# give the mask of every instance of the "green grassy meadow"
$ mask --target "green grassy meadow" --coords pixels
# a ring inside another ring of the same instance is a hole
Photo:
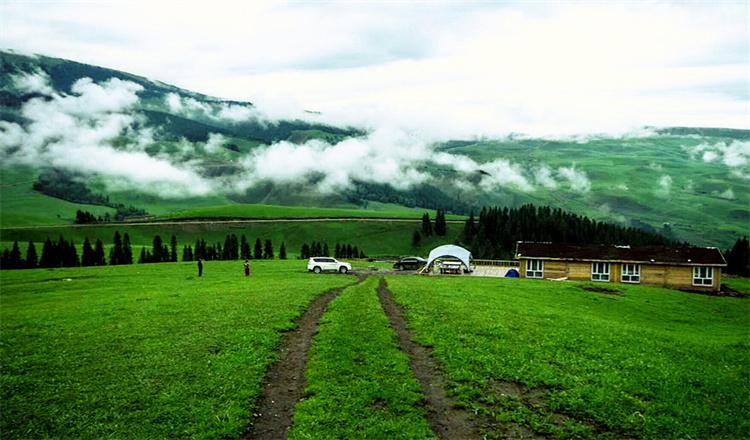
[[[198,278],[195,264],[180,263],[0,272],[0,438],[237,438],[247,429],[265,372],[274,360],[282,336],[316,296],[335,288],[348,287],[329,306],[314,340],[308,363],[306,397],[298,406],[289,438],[432,438],[423,416],[423,397],[377,299],[378,276],[360,283],[354,276],[308,274],[303,261],[253,261],[251,278],[243,277],[241,261],[207,262],[204,277]],[[620,286],[608,293],[585,290],[591,283],[456,277],[387,276],[388,287],[406,311],[415,340],[429,348],[445,374],[450,393],[458,405],[471,409],[482,432],[489,438],[500,438],[510,429],[551,438],[749,438],[750,299],[707,296],[640,286]]]
[[[357,281],[351,276],[311,276],[302,262],[253,262],[251,278],[243,277],[241,262],[206,262],[204,276],[198,279],[196,265],[183,263],[47,270],[1,271],[0,280],[2,284],[0,333],[1,387],[0,438],[215,438],[236,437],[246,429],[265,371],[274,360],[283,332],[288,329],[316,295]]]
[[[482,416],[488,437],[499,437],[503,426],[517,425],[546,436],[558,438],[578,437],[691,438],[749,438],[750,390],[750,311],[748,299],[714,297],[648,287],[617,285],[618,292],[604,293],[582,290],[591,283],[558,283],[534,280],[391,277],[387,281],[398,302],[405,306],[410,324],[418,342],[434,349],[433,356],[444,365],[447,378],[454,384],[453,393],[458,402]]]

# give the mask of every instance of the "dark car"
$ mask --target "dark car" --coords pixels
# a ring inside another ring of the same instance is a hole
[[[421,268],[428,262],[424,259],[419,257],[407,257],[401,259],[395,263],[394,262],[393,268],[401,270],[416,270]]]

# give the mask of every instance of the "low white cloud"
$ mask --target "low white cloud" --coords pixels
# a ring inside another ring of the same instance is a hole
[[[730,200],[734,200],[735,199],[735,195],[733,190],[730,188],[727,189],[719,194],[719,197]]]
[[[658,185],[655,191],[655,194],[660,197],[668,197],[670,194],[673,181],[672,177],[668,175],[662,175],[658,182]]]
[[[545,165],[543,165],[538,167],[535,171],[534,176],[536,182],[541,185],[545,188],[551,190],[557,189],[558,185],[557,181],[553,178],[553,172],[551,168]]]
[[[216,154],[221,152],[224,150],[224,146],[226,142],[226,138],[222,135],[217,133],[210,133],[207,141],[204,147],[205,151],[210,154]]]
[[[574,165],[570,167],[561,167],[556,171],[561,177],[568,181],[572,190],[578,192],[588,192],[591,188],[591,183],[584,171],[576,170]]]
[[[722,142],[718,142],[714,144],[707,143],[703,143],[693,147],[683,147],[687,152],[690,157],[694,159],[699,158],[705,162],[710,163],[720,163],[730,168],[730,175],[745,179],[750,179],[750,141],[745,141],[735,140],[730,143]]]
[[[109,182],[120,180],[120,184],[128,184],[143,191],[153,191],[162,195],[175,196],[179,194],[207,194],[211,189],[210,185],[185,164],[175,164],[166,159],[149,156],[143,149],[153,143],[152,130],[135,128],[138,118],[131,112],[138,100],[137,93],[143,89],[140,85],[114,78],[101,83],[95,83],[88,77],[73,83],[71,96],[54,94],[50,100],[38,98],[30,99],[22,108],[22,114],[29,121],[25,126],[5,121],[0,123],[0,162],[57,167],[87,173],[101,173]],[[128,139],[128,144],[122,145],[122,139]],[[44,83],[34,86],[45,88]]]
[[[14,74],[10,76],[12,86],[23,93],[38,93],[48,95],[54,94],[54,89],[49,84],[49,78],[47,74],[41,70],[37,70],[28,74]]]
[[[481,180],[480,185],[486,192],[491,192],[499,187],[513,187],[525,192],[532,191],[533,187],[525,176],[521,167],[517,164],[513,164],[509,161],[505,159],[500,159],[485,163],[479,166],[479,169],[487,174]]]

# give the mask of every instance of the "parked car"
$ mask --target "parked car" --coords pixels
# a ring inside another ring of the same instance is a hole
[[[334,258],[328,257],[311,257],[308,262],[308,271],[311,271],[317,274],[323,271],[336,271],[343,274],[351,271],[351,265],[348,263],[339,261]]]
[[[401,259],[395,263],[394,262],[393,268],[401,270],[417,270],[423,267],[427,262],[426,260],[420,257],[407,257]]]

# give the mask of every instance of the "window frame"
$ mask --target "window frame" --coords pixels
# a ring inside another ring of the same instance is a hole
[[[611,264],[608,262],[592,262],[591,269],[591,281],[604,282],[610,282],[611,276]],[[603,270],[606,266],[606,272],[601,271],[597,271],[599,264]]]
[[[692,285],[700,287],[713,287],[714,283],[714,276],[715,272],[713,266],[694,266],[693,269]],[[706,283],[705,281],[710,281],[710,283]]]
[[[526,278],[536,279],[540,279],[544,278],[544,260],[536,259],[527,260],[526,269]],[[535,266],[539,267],[531,268],[533,262]]]
[[[621,267],[621,282],[626,283],[639,284],[641,281],[641,265],[634,263],[623,263]],[[635,269],[630,271],[626,269]]]

